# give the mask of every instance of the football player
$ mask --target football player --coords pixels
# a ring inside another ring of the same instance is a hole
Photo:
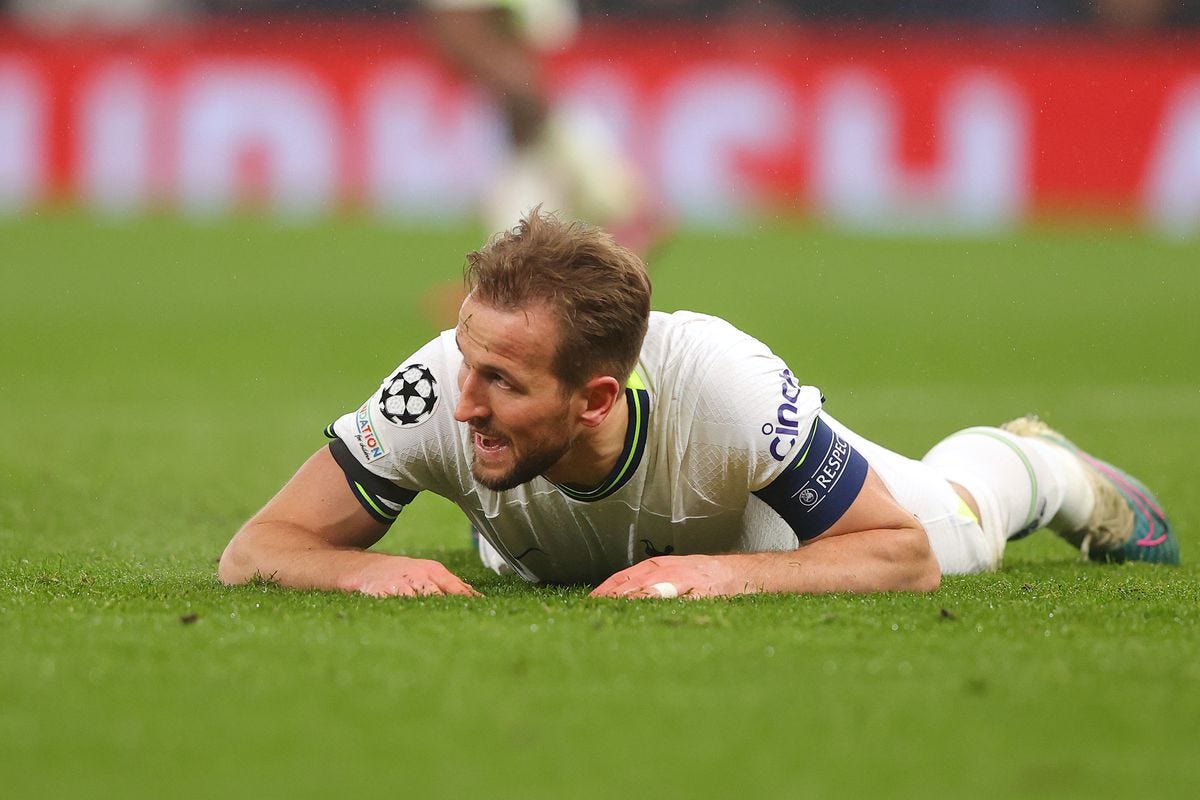
[[[480,534],[485,563],[533,582],[593,585],[595,595],[618,597],[722,596],[753,592],[932,591],[943,576],[997,569],[1008,541],[1047,526],[1095,560],[1178,562],[1178,545],[1158,500],[1134,478],[1083,451],[1035,418],[957,432],[914,461],[855,434],[825,410],[824,395],[758,340],[715,317],[688,312],[650,312],[650,283],[641,260],[601,230],[535,211],[467,258],[468,293],[455,325],[406,359],[366,401],[328,426],[330,439],[233,538],[220,560],[220,579],[235,584],[259,576],[287,586],[355,591],[373,595],[475,594],[475,590],[435,561],[368,551],[420,491],[432,491],[456,503]]]

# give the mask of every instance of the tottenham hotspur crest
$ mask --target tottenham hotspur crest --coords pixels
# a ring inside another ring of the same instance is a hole
[[[437,405],[439,397],[437,383],[430,369],[421,364],[409,364],[399,368],[383,385],[378,406],[380,411],[389,422],[403,427],[418,425],[430,418]]]

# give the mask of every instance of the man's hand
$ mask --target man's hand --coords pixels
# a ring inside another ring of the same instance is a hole
[[[385,559],[376,559],[338,581],[338,589],[379,597],[402,597],[440,595],[480,596],[479,592],[452,573],[438,561],[392,556]]]
[[[758,592],[762,589],[748,577],[746,568],[750,559],[741,555],[688,555],[684,556],[659,556],[648,559],[612,575],[590,594],[595,597],[660,598],[665,596],[656,584],[672,584],[679,597],[692,598],[727,596]]]

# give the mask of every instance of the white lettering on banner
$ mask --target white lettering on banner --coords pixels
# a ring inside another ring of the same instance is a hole
[[[951,222],[974,228],[1016,223],[1026,209],[1030,187],[1031,164],[1028,143],[1031,133],[1025,101],[1017,88],[993,75],[976,73],[965,75],[953,83],[947,93],[941,122],[949,149],[940,178],[942,197],[938,198],[936,212]]]
[[[114,212],[133,212],[145,207],[151,196],[152,157],[155,151],[152,119],[156,101],[149,80],[141,70],[123,64],[102,69],[84,89],[76,130],[80,131],[80,185],[83,198],[103,211]]]
[[[47,139],[46,123],[45,92],[34,72],[22,63],[10,58],[0,62],[0,213],[14,212],[29,206],[43,195],[45,190],[45,164],[44,143]]]
[[[830,81],[822,93],[815,116],[818,129],[814,160],[814,193],[819,209],[843,222],[874,229],[916,225],[922,226],[978,228],[1013,222],[1027,203],[1029,162],[1027,145],[1029,127],[1018,93],[993,76],[967,75],[955,82],[943,97],[938,132],[945,142],[941,163],[923,174],[903,169],[896,156],[899,135],[898,110],[874,77],[859,71],[845,72]]]
[[[746,192],[747,180],[737,171],[735,157],[757,151],[766,155],[777,154],[796,125],[794,103],[787,87],[762,71],[729,66],[690,71],[666,92],[656,155],[661,167],[667,200],[686,215],[713,222],[750,207],[755,198]]]
[[[897,71],[834,48],[832,66],[774,68],[758,61],[684,56],[666,65],[585,52],[565,60],[555,79],[557,117],[592,135],[588,153],[599,142],[632,155],[668,215],[699,222],[733,221],[763,201],[788,203],[780,191],[837,222],[874,230],[979,230],[1020,221],[1035,201],[1137,205],[1152,226],[1180,235],[1200,235],[1200,73],[1162,68],[1154,88],[1098,106],[1101,116],[1127,106],[1138,111],[1117,117],[1112,130],[1089,128],[1086,114],[1071,102],[1034,109],[1034,79],[1017,66],[951,62],[950,73]],[[73,53],[69,48],[12,52],[0,46],[0,214],[18,212],[72,191],[95,208],[122,213],[139,212],[158,200],[178,204],[186,211],[227,213],[248,199],[265,201],[271,211],[298,214],[332,211],[344,201],[360,201],[381,212],[428,220],[473,214],[504,160],[507,143],[497,107],[428,57],[400,48],[386,61],[345,64],[265,49],[258,59],[178,52],[161,61],[138,51]],[[932,163],[916,167],[902,158],[905,115],[926,110],[925,86],[937,80],[931,133],[937,145]],[[1099,182],[1106,158],[1141,165],[1136,187],[1128,170]],[[1112,66],[1100,60],[1095,86],[1125,86]],[[1068,158],[1095,158],[1098,162],[1059,168]],[[592,156],[602,169],[612,161]],[[1042,183],[1034,186],[1035,163]]]
[[[473,209],[480,194],[500,160],[505,136],[497,110],[478,93],[461,91],[452,95],[451,88],[429,68],[407,66],[387,68],[365,88],[362,100],[365,136],[365,176],[369,202],[379,211],[407,216],[428,217]]]
[[[229,63],[199,67],[181,91],[178,138],[179,191],[185,207],[192,211],[208,213],[228,210],[250,190],[240,168],[248,154],[260,153],[264,158],[266,189],[273,209],[289,215],[306,215],[329,209],[335,201],[341,151],[340,126],[331,98],[319,82],[302,70],[279,66]]]
[[[868,76],[861,73],[839,75],[823,89],[818,101],[816,138],[813,171],[813,191],[819,210],[845,221],[855,220],[864,224],[886,217],[897,187],[889,149],[894,139],[896,127],[891,108]]]
[[[1200,77],[1178,89],[1170,98],[1159,130],[1163,133],[1152,146],[1143,192],[1145,208],[1152,222],[1164,230],[1176,235],[1194,234],[1200,227]]]

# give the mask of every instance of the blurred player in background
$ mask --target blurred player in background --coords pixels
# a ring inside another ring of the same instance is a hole
[[[602,121],[554,109],[547,91],[542,54],[568,46],[577,33],[580,18],[574,0],[425,0],[432,37],[455,70],[490,93],[502,111],[511,146],[511,157],[503,166],[482,202],[483,221],[488,231],[502,230],[537,204],[607,227],[626,246],[641,253],[653,231],[648,225],[650,200],[634,166]]]
[[[543,56],[567,46],[577,34],[580,16],[574,0],[423,0],[432,39],[457,73],[486,90],[502,112],[511,150],[480,202],[481,219],[488,232],[505,229],[536,205],[603,226],[623,245],[644,256],[666,228],[657,204],[635,166],[603,121],[576,111],[556,110],[548,93]],[[458,282],[436,287],[425,299],[425,313],[440,327],[452,324],[463,296]]]
[[[650,281],[641,260],[601,231],[536,213],[468,257],[469,293],[453,329],[440,334],[401,364],[363,404],[326,428],[332,444],[317,451],[278,494],[236,534],[220,560],[220,578],[228,584],[263,578],[297,588],[338,589],[382,596],[477,593],[439,562],[368,551],[420,491],[431,491],[456,503],[482,536],[484,564],[534,582],[594,585],[597,597],[721,596],[755,592],[928,591],[938,587],[941,576],[997,569],[1008,542],[1047,526],[1094,560],[1177,563],[1180,551],[1160,504],[1140,482],[1080,449],[1035,418],[961,431],[940,442],[918,462],[860,437],[825,411],[823,393],[802,381],[769,347],[718,318],[689,312],[650,312]]]

